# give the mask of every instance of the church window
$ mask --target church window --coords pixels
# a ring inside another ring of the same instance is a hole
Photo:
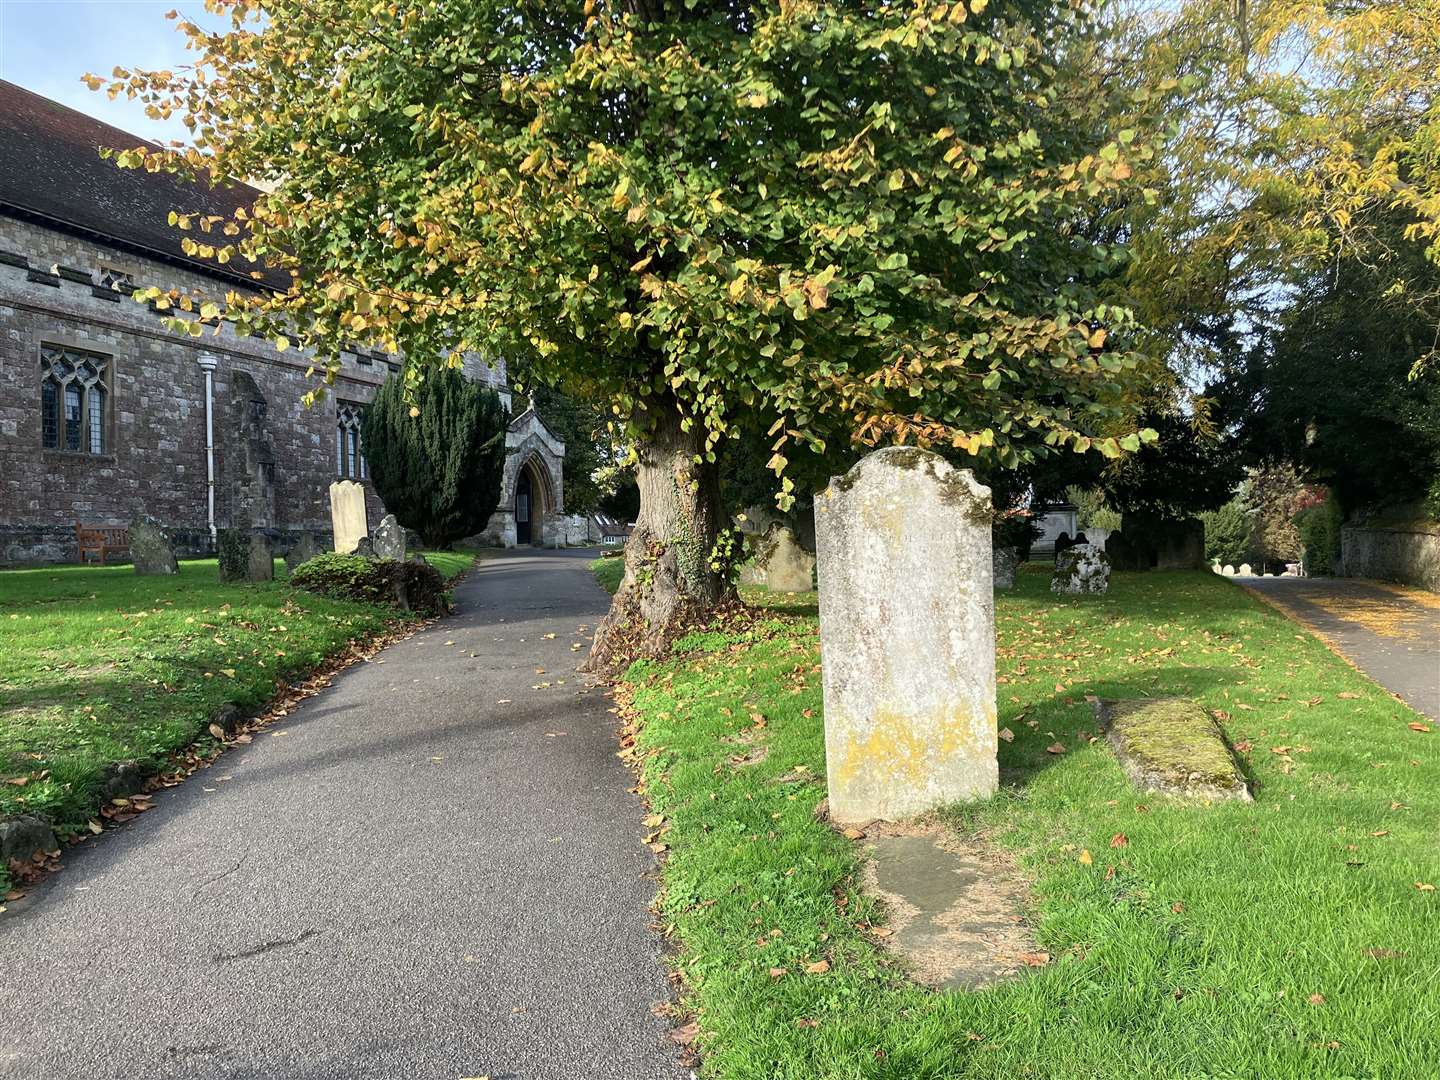
[[[41,415],[42,444],[44,448],[97,455],[107,453],[109,390],[111,357],[68,346],[45,344],[41,348]]]
[[[99,269],[99,283],[101,287],[128,295],[136,289],[133,270],[123,267],[101,262]]]
[[[353,403],[339,402],[337,410],[336,451],[336,470],[339,477],[361,481],[367,477],[368,471],[361,443],[361,426],[362,406]]]

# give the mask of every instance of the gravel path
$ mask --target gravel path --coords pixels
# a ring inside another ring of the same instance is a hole
[[[156,810],[65,855],[65,868],[0,918],[0,1076],[38,1080],[210,1078],[589,1080],[669,1080],[686,1075],[651,1006],[669,995],[647,909],[655,891],[653,858],[640,842],[644,811],[616,754],[615,719],[602,691],[587,692],[573,671],[608,600],[588,571],[586,552],[533,552],[484,562],[457,591],[458,614],[343,673],[332,687],[180,787],[156,794]]]

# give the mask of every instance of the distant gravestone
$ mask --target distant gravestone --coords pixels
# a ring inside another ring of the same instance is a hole
[[[1252,576],[1253,571],[1251,565],[1247,563],[1242,563],[1238,571],[1239,576]]]
[[[1108,535],[1104,549],[1113,570],[1130,572],[1150,570],[1150,553],[1147,546],[1137,540],[1133,535],[1122,530],[1113,532]]]
[[[217,551],[219,566],[219,580],[224,583],[238,582],[248,580],[249,543],[247,530],[237,529],[220,529],[217,533]]]
[[[362,536],[355,544],[351,554],[362,557],[369,558],[376,558],[373,542],[369,536]]]
[[[133,523],[129,528],[130,552],[135,572],[140,575],[173,575],[178,573],[178,564],[171,544],[164,530],[155,523],[147,520]]]
[[[400,526],[393,514],[387,514],[381,521],[371,537],[375,556],[378,558],[389,559],[404,562],[406,557],[406,537],[404,529]]]
[[[1228,576],[1232,577],[1236,575],[1235,567],[1231,564],[1226,564],[1221,568],[1221,572],[1224,576]]]
[[[353,481],[335,481],[329,488],[335,551],[342,554],[353,552],[358,541],[369,534],[365,500],[365,489],[360,483]]]
[[[1061,553],[1057,560],[1051,584],[1052,593],[1060,594],[1094,594],[1107,592],[1110,573],[1110,562],[1105,552],[1087,543],[1076,545]]]
[[[802,546],[794,530],[787,526],[777,526],[766,536],[773,541],[766,563],[765,585],[771,592],[810,592],[814,587],[815,556]]]
[[[1062,552],[1074,546],[1075,541],[1067,531],[1062,531],[1056,538],[1054,542],[1054,554],[1057,559]]]
[[[1013,547],[1003,547],[994,549],[992,557],[992,575],[993,587],[997,590],[1014,588],[1017,569],[1020,560],[1018,550]]]
[[[274,580],[274,560],[272,548],[268,536],[262,532],[256,532],[251,535],[249,540],[246,579],[251,582],[265,582]]]
[[[829,813],[835,821],[909,818],[950,802],[993,795],[998,783],[990,491],[931,451],[895,446],[866,456],[844,476],[835,478],[815,504]]]
[[[291,544],[285,556],[285,561],[288,569],[292,571],[319,553],[314,535],[307,531],[300,533]]]

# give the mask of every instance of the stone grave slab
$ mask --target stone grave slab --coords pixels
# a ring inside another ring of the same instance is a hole
[[[1197,800],[1252,799],[1246,780],[1219,726],[1205,709],[1191,700],[1180,698],[1100,700],[1095,703],[1096,719],[1129,779],[1140,789]]]

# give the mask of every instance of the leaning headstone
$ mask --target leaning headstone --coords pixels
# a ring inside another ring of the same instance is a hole
[[[135,572],[140,575],[173,575],[178,573],[178,564],[171,544],[164,530],[152,521],[145,520],[133,523],[130,527],[130,552]]]
[[[335,481],[329,488],[335,551],[344,554],[353,552],[360,538],[369,535],[364,486],[354,481]]]
[[[248,575],[249,545],[248,531],[239,529],[220,529],[217,534],[217,552],[219,564],[219,580],[224,583],[229,583],[245,581]]]
[[[1052,592],[1059,594],[1091,594],[1107,592],[1110,573],[1110,563],[1106,553],[1092,545],[1087,543],[1074,545],[1062,553],[1057,559],[1051,585]]]
[[[816,503],[822,674],[830,816],[839,822],[908,818],[953,801],[986,797],[996,791],[998,783],[990,492],[965,471],[956,469],[935,453],[908,447],[892,447],[867,455],[844,476],[835,478]]]
[[[265,582],[274,580],[274,556],[268,536],[262,532],[255,532],[250,536],[247,563],[247,580],[254,582]]]
[[[810,592],[814,587],[815,556],[804,549],[793,529],[787,526],[781,526],[772,531],[774,543],[767,562],[765,585],[772,592]]]
[[[300,533],[292,542],[285,556],[285,561],[288,569],[292,571],[319,553],[314,535],[307,531]]]
[[[1018,549],[1014,547],[1003,547],[993,549],[992,560],[992,575],[993,587],[997,590],[1014,588],[1019,559]]]
[[[406,556],[406,535],[393,514],[387,514],[380,522],[371,538],[375,555],[379,558],[392,559],[403,562]]]

